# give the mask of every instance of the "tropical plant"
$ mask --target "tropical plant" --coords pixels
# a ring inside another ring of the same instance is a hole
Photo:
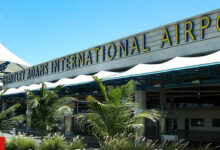
[[[45,84],[43,82],[38,95],[33,92],[28,90],[26,90],[27,99],[27,103],[30,105],[32,113],[32,123],[33,127],[35,127],[37,131],[39,131],[42,137],[46,134],[46,132],[52,129],[53,125],[55,125],[58,119],[62,118],[65,115],[72,115],[73,111],[73,101],[76,100],[72,97],[59,97],[58,92],[62,87],[63,86],[58,86],[52,90],[48,90]]]
[[[108,87],[104,86],[102,82],[97,77],[93,76],[94,80],[98,85],[101,90],[103,96],[103,100],[98,100],[94,97],[90,95],[87,99],[90,111],[91,112],[84,116],[79,114],[77,117],[80,121],[84,120],[88,121],[92,126],[92,130],[93,134],[99,138],[106,136],[112,136],[126,132],[127,134],[135,132],[133,130],[141,129],[143,125],[140,121],[144,118],[147,118],[155,121],[159,119],[160,115],[156,110],[145,110],[144,112],[134,115],[134,113],[138,107],[138,104],[134,102],[134,95],[133,80],[130,81],[126,84],[120,87]]]
[[[45,137],[44,138],[42,141],[41,146],[40,144],[40,149],[43,150],[66,150],[68,148],[68,144],[65,140],[64,136],[58,135],[60,134],[56,134],[53,136],[49,135]]]
[[[156,139],[155,141],[151,140],[147,140],[143,137],[141,137],[135,138],[135,134],[131,133],[128,135],[125,133],[121,134],[119,134],[112,137],[110,136],[105,136],[103,139],[104,142],[101,142],[100,145],[101,149],[108,150],[153,150],[157,149],[158,142]]]
[[[31,150],[29,149],[33,150],[36,150],[37,148],[35,139],[31,138],[33,137],[28,137],[24,134],[18,134],[18,136],[14,136],[9,140],[6,142],[6,149],[9,150]]]
[[[159,145],[159,149],[170,150],[178,149],[179,150],[183,150],[187,149],[188,145],[189,145],[189,141],[187,141],[183,139],[180,140],[176,142],[172,142],[166,141],[163,143]]]
[[[124,136],[124,134],[117,134],[119,135],[111,136],[104,136],[103,138],[103,142],[100,143],[100,148],[104,150],[127,150],[132,148],[132,144],[129,138],[131,137],[129,136]]]
[[[11,122],[18,121],[22,121],[24,120],[24,116],[23,115],[19,115],[11,117],[11,114],[17,110],[20,106],[20,105],[21,104],[17,103],[11,106],[7,109],[0,112],[0,130],[2,130],[8,127],[8,126]],[[1,104],[3,94],[8,90],[8,88],[4,90],[0,93],[0,102]]]
[[[83,149],[87,146],[82,142],[83,139],[78,136],[74,137],[76,138],[73,138],[72,142],[70,144],[68,149],[70,150]]]

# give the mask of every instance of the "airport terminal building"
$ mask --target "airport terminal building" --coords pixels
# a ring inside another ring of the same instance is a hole
[[[41,82],[45,82],[48,88],[52,88],[60,84],[64,85],[62,92],[63,95],[72,95],[81,100],[85,100],[87,95],[101,95],[91,76],[95,75],[103,80],[104,84],[116,86],[125,84],[131,79],[135,81],[135,101],[139,103],[139,111],[154,108],[160,110],[163,116],[159,123],[154,123],[148,120],[144,120],[144,136],[154,138],[162,134],[171,135],[177,135],[181,138],[186,138],[195,141],[203,141],[220,143],[220,9],[212,11],[153,29],[139,33],[113,41],[65,56],[12,73],[6,74],[3,80],[3,88],[10,87],[4,97],[2,107],[6,107],[12,103],[16,102],[25,103],[25,89],[34,90],[39,90]],[[77,103],[76,113],[81,114],[88,112],[88,107],[86,103]],[[66,122],[66,132],[70,134],[74,133],[74,119],[69,118]],[[28,106],[23,105],[25,111],[27,115],[27,125],[30,129],[30,110]]]

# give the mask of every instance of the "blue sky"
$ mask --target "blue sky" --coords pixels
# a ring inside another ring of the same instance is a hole
[[[126,36],[154,28],[166,24],[209,11],[220,8],[220,0],[153,0],[0,0],[0,37],[1,43],[15,54],[30,64],[34,65],[48,61],[52,59],[76,52],[97,45]]]

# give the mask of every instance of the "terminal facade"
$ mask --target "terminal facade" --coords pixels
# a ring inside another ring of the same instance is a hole
[[[220,9],[212,11],[179,21],[113,41],[72,54],[62,57],[16,72],[5,75],[3,81],[3,87],[16,88],[23,86],[29,86],[33,84],[39,84],[42,82],[55,82],[63,78],[73,78],[79,75],[93,75],[101,71],[124,72],[139,64],[162,64],[176,57],[193,57],[197,58],[209,55],[220,50]],[[220,85],[220,65],[217,64],[209,66],[201,66],[179,70],[154,73],[153,75],[143,75],[121,78],[116,78],[105,82],[109,85],[120,85],[127,82],[131,79],[135,80],[135,99],[139,104],[139,111],[154,108],[160,110],[163,116],[159,123],[154,123],[148,120],[143,120],[144,128],[143,134],[147,137],[156,138],[162,134],[166,134],[177,135],[182,138],[187,138],[193,141],[203,141],[220,143]],[[75,95],[79,100],[85,100],[87,95],[94,93],[97,89],[91,87],[92,85],[83,84],[79,86],[68,86],[67,94]],[[4,96],[3,109],[15,101],[19,101],[23,103],[24,93],[17,93]],[[86,103],[79,103],[77,109],[77,113],[85,113],[88,108]],[[67,130],[70,134],[74,127],[73,120],[70,118],[66,125]],[[26,112],[27,116],[30,118],[29,110],[28,106],[23,108]],[[27,127],[31,127],[30,123]]]

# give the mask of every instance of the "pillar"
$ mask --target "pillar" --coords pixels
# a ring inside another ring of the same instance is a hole
[[[164,109],[167,109],[165,108],[166,106],[166,90],[164,89],[160,89],[160,110],[161,114],[160,125],[160,134],[162,135],[166,133],[166,114],[164,113]]]
[[[7,107],[7,103],[6,102],[2,100],[2,112],[4,112],[5,111]]]
[[[32,112],[31,114],[31,108],[29,103],[27,103],[26,116],[26,130],[30,130],[31,128],[31,116]]]
[[[135,102],[138,103],[138,109],[133,113],[137,114],[142,113],[146,108],[146,92],[143,90],[136,90],[135,93]],[[145,119],[141,119],[143,120],[141,121],[144,127],[143,127],[143,129],[141,130],[141,134],[143,137],[145,132],[145,128],[144,124],[145,126]]]
[[[72,115],[67,115],[69,116],[65,116],[65,135],[71,135],[72,133],[72,123],[73,119],[72,121]]]

